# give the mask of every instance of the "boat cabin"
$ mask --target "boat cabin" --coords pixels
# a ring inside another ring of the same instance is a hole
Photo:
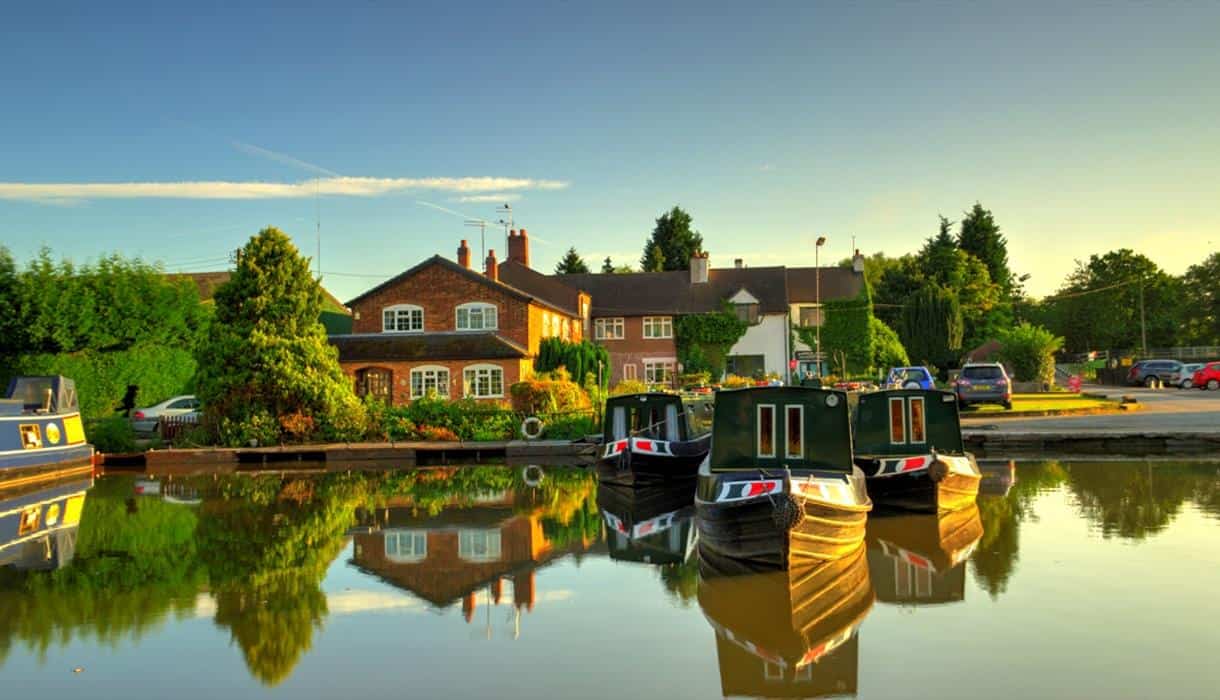
[[[945,454],[964,454],[964,448],[956,399],[952,392],[916,389],[894,389],[860,395],[855,417],[856,454],[862,456],[893,456],[926,454],[933,450]]]
[[[843,391],[802,387],[757,387],[720,391],[716,398],[710,468],[714,471],[728,471],[761,467],[768,468],[812,469],[851,472],[853,463],[851,430],[847,396]]]
[[[688,413],[679,395],[655,392],[617,396],[607,400],[604,421],[604,440],[610,442],[630,437],[644,437],[672,442],[688,441],[695,437]]]
[[[20,376],[11,379],[4,398],[0,400],[0,416],[11,416],[27,414],[59,414],[79,412],[77,394],[73,380],[62,376]]]

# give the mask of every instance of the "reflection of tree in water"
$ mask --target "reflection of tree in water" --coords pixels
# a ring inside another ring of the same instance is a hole
[[[215,593],[217,607],[214,620],[217,625],[229,628],[232,638],[240,647],[251,674],[267,685],[276,685],[288,677],[304,653],[311,647],[314,629],[320,629],[327,612],[326,596],[319,587],[320,577],[312,571],[298,569],[262,575],[256,581],[233,583]]]
[[[697,598],[698,581],[698,558],[692,555],[688,560],[679,564],[667,564],[659,567],[659,575],[666,591],[684,607],[688,606]]]
[[[1202,497],[1200,504],[1206,510],[1209,489],[1214,504],[1216,486],[1215,467],[1207,465],[1148,463],[1139,465],[1112,463],[1078,463],[1068,465],[1069,485],[1081,514],[1101,530],[1104,537],[1143,539],[1166,528],[1179,513],[1184,502],[1193,498]]]
[[[1067,474],[1057,461],[1021,464],[1016,481],[1005,497],[981,496],[977,499],[984,534],[969,562],[976,581],[995,599],[1006,590],[1007,584],[1015,570],[1019,555],[1019,523],[1027,519],[1037,519],[1031,504],[1037,496],[1056,488],[1067,479]]]

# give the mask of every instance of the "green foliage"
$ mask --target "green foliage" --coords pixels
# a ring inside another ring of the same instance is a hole
[[[544,420],[543,438],[554,440],[576,440],[592,434],[597,434],[601,432],[601,427],[591,411],[574,412],[555,414]]]
[[[715,377],[723,376],[725,369],[725,359],[730,348],[739,341],[749,328],[749,324],[739,318],[727,305],[719,312],[685,315],[674,318],[674,333],[678,359],[686,373],[697,373],[706,372]]]
[[[574,246],[569,248],[566,254],[556,265],[555,272],[557,274],[589,273],[590,269],[583,259],[579,255]]]
[[[560,370],[554,376],[543,373],[509,386],[513,410],[524,415],[538,415],[589,409],[591,404],[589,398],[580,386],[571,380],[565,371]]]
[[[910,358],[913,362],[947,368],[956,366],[962,349],[962,320],[960,307],[956,295],[951,291],[935,284],[928,284],[919,290],[904,309],[899,334]]]
[[[611,365],[608,352],[605,347],[587,340],[574,342],[552,337],[543,339],[540,344],[534,367],[536,371],[541,373],[552,372],[562,367],[566,369],[571,378],[586,378],[591,374],[595,377],[600,376],[602,385],[608,386]]]
[[[331,440],[360,439],[366,428],[363,407],[354,394],[352,384],[339,367],[336,349],[327,342],[325,328],[318,322],[323,292],[309,270],[309,260],[301,256],[286,234],[269,227],[252,238],[240,252],[233,276],[215,293],[215,324],[198,349],[198,394],[204,406],[207,419],[218,426],[219,438],[226,444],[243,444],[243,438],[256,437],[261,443],[279,428],[278,417],[295,412],[312,417],[321,428],[321,437]]]
[[[1024,322],[999,334],[1001,346],[999,355],[1002,362],[1012,367],[1016,381],[1034,381],[1052,385],[1054,378],[1054,353],[1063,347],[1063,338],[1056,336],[1044,328]]]
[[[649,240],[645,246],[640,266],[644,272],[668,270],[672,271],[689,269],[690,259],[695,253],[702,252],[702,236],[692,228],[693,218],[679,207],[675,206],[656,220],[656,224]]]
[[[958,243],[961,250],[974,256],[986,266],[990,279],[996,283],[1007,296],[1013,289],[1013,276],[1008,266],[1007,243],[994,219],[992,212],[982,207],[977,201],[971,210],[964,213],[958,236]]]
[[[1213,252],[1202,262],[1191,266],[1183,277],[1183,284],[1185,299],[1184,307],[1189,310],[1186,314],[1185,325],[1182,341],[1202,345],[1220,345],[1220,252]],[[1159,315],[1161,310],[1153,309],[1154,315]]]
[[[873,317],[870,291],[866,285],[854,299],[836,299],[823,302],[824,321],[820,334],[822,349],[834,365],[841,357],[847,367],[837,367],[842,374],[858,373],[868,371],[874,364],[874,342],[871,323]],[[804,344],[816,349],[818,334],[816,328],[799,328],[796,332]]]
[[[679,386],[684,388],[702,386],[708,385],[711,381],[711,373],[708,371],[701,371],[699,372],[688,372],[684,373],[679,376]]]
[[[90,421],[86,427],[86,434],[89,441],[99,453],[128,453],[137,451],[134,429],[129,419],[119,416]]]
[[[876,317],[870,317],[869,323],[873,346],[873,368],[880,369],[895,367],[909,366],[910,362],[908,355],[896,331]]]
[[[446,431],[461,440],[497,440],[512,439],[519,423],[512,412],[468,398],[448,400],[431,393],[427,396],[415,400],[404,406],[385,407],[382,433],[395,440],[437,439],[441,431]]]
[[[614,273],[615,269],[610,256],[608,256],[604,259],[602,267],[600,271],[603,274],[610,274]]]
[[[648,392],[648,387],[644,382],[636,380],[622,380],[610,390],[610,396],[615,396],[631,394],[644,393]]]

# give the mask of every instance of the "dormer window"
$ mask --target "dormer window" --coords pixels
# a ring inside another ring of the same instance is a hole
[[[494,330],[498,328],[498,311],[496,306],[488,303],[474,302],[459,305],[456,309],[456,330],[463,331],[473,331]]]
[[[759,303],[739,303],[734,305],[737,318],[751,325],[756,325],[759,321]]]
[[[422,333],[424,329],[424,313],[422,307],[409,304],[399,304],[383,308],[383,332],[395,332]]]

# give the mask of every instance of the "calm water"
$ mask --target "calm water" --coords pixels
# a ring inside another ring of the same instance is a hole
[[[863,555],[811,576],[799,572],[728,577],[701,576],[689,495],[668,493],[628,496],[601,489],[584,470],[547,469],[544,475],[496,467],[314,477],[240,476],[142,484],[132,477],[106,477],[91,484],[79,528],[55,540],[0,550],[0,652],[0,687],[6,697],[122,697],[126,698],[285,697],[709,698],[721,696],[1002,697],[1216,698],[1220,647],[1220,473],[1215,465],[1047,462],[991,467],[976,509],[939,519],[930,516],[872,517]]]

